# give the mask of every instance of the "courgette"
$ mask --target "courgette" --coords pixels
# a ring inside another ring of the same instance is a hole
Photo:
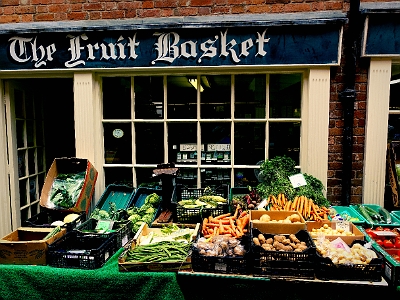
[[[387,224],[391,224],[392,223],[392,219],[390,214],[389,211],[382,207],[380,207],[379,213],[380,213],[384,220]]]
[[[367,211],[364,206],[360,205],[357,206],[357,207],[362,216],[366,219],[368,223],[372,224],[375,223]]]
[[[365,208],[366,212],[370,215],[373,220],[375,220],[375,223],[385,223],[385,221],[379,213],[380,212],[375,211],[375,210],[368,206],[360,205],[363,206]]]

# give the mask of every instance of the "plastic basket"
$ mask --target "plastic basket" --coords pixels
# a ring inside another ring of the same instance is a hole
[[[110,212],[110,202],[115,203],[116,209],[125,209],[131,205],[136,189],[125,185],[110,184],[103,193],[96,204],[96,208]]]
[[[323,280],[344,280],[367,281],[372,281],[377,282],[382,280],[383,270],[383,262],[384,264],[383,256],[373,249],[377,254],[378,258],[373,258],[369,264],[334,264],[331,259],[327,257],[322,257],[317,251],[316,256],[316,270],[315,274],[318,279]],[[350,245],[350,247],[357,243],[363,245],[367,243],[366,241],[356,240]]]
[[[133,236],[132,229],[133,225],[131,221],[127,220],[123,221],[115,221],[112,228],[116,232],[101,233],[91,232],[84,232],[87,230],[94,230],[98,223],[98,219],[89,219],[76,228],[74,229],[83,234],[100,236],[106,238],[115,233],[117,241],[117,247],[122,248]]]
[[[43,209],[41,212],[28,219],[22,222],[24,227],[35,227],[46,228],[57,227],[51,224],[55,221],[63,221],[65,217],[72,212],[49,209]],[[80,216],[73,221],[65,224],[61,227],[66,228],[67,233],[83,223],[86,219],[86,212],[81,212],[79,213],[73,213]]]
[[[49,245],[47,255],[47,263],[49,266],[63,268],[88,269],[96,269],[102,267],[106,262],[118,249],[116,241],[116,235],[112,234],[106,237],[97,235],[84,235],[76,231],[71,231],[53,243]]]
[[[192,270],[196,272],[225,273],[223,274],[250,274],[251,270],[250,257],[250,234],[240,239],[240,244],[243,245],[246,252],[244,256],[226,256],[222,257],[214,256],[205,256],[200,254],[198,248],[192,247],[191,261],[192,265]]]
[[[300,230],[294,235],[301,241],[306,243],[307,249],[302,252],[286,251],[270,251],[266,250],[261,247],[254,244],[253,240],[251,240],[251,249],[253,264],[252,272],[254,277],[285,278],[292,278],[315,279],[315,262],[316,248],[314,243],[308,232],[305,230]],[[251,238],[256,237],[260,234],[264,235],[265,239],[272,238],[276,235],[274,234],[269,234],[261,233],[257,228],[251,228]],[[286,236],[290,234],[282,234]]]
[[[392,223],[390,224],[375,222],[371,223],[367,221],[366,220],[366,224],[371,226],[373,227],[377,226],[388,227],[400,227],[400,219],[396,216],[393,214],[391,214],[392,219]],[[362,205],[367,206],[373,209],[378,212],[381,206],[380,205],[370,204],[364,204]],[[349,206],[351,207],[359,213],[360,213],[357,207],[357,205],[353,205]]]
[[[178,223],[186,223],[190,224],[197,223],[201,223],[203,219],[211,215],[216,216],[227,213],[230,211],[229,199],[228,198],[229,190],[229,186],[222,186],[214,190],[214,194],[223,198],[227,199],[227,204],[218,204],[218,206],[214,208],[206,208],[202,207],[196,208],[185,208],[178,205],[178,201],[185,200],[194,199],[198,198],[204,194],[204,188],[187,188],[177,185],[174,189],[172,196],[172,203],[174,206],[174,219]]]
[[[346,214],[351,217],[353,218],[357,218],[359,220],[357,221],[353,220],[352,223],[356,225],[363,225],[367,223],[366,219],[360,214],[357,210],[350,206],[332,206],[332,208],[336,210],[338,214],[339,214],[343,217],[344,214]],[[331,217],[328,218],[332,219]]]

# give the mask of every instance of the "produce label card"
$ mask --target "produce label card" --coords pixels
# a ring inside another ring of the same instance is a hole
[[[343,231],[347,231],[351,232],[351,228],[350,223],[349,221],[337,221],[336,224],[336,230],[339,229],[339,228],[345,230]]]
[[[97,223],[95,230],[101,231],[104,232],[111,230],[113,226],[114,221],[108,220],[99,220]]]
[[[303,174],[299,173],[300,174],[296,174],[289,177],[289,181],[290,180],[292,185],[294,188],[307,185],[305,178]]]

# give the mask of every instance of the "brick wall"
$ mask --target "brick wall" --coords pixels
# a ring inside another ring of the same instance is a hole
[[[64,1],[66,0],[0,0],[0,23],[38,22],[45,21],[88,20],[111,19],[143,18],[152,17],[189,16],[232,14],[282,13],[303,12],[337,10],[345,9],[344,1],[340,0],[325,1],[289,0],[278,1],[272,0],[170,0],[140,1],[104,1],[82,0]]]

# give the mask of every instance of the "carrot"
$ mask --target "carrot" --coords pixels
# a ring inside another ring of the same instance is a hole
[[[299,201],[299,198],[300,197],[296,196],[291,206],[291,210],[296,210],[297,206],[297,202]]]
[[[272,199],[273,204],[274,203],[277,203],[277,198],[273,195],[271,195]]]
[[[235,219],[237,218],[239,213],[239,209],[241,208],[239,204],[236,206],[236,208],[235,212],[233,216]]]
[[[249,223],[250,219],[250,215],[245,215],[247,216],[243,217],[243,219],[240,225],[241,230],[243,231],[243,229],[245,229]]]
[[[308,207],[309,205],[308,210],[308,217],[310,217],[311,213],[311,206],[313,205],[313,201],[314,200],[310,199],[309,200]]]
[[[243,211],[239,216],[239,218],[243,218],[244,216],[248,215],[247,211]]]
[[[229,219],[216,219],[214,218],[212,223],[220,224],[221,221],[222,223],[223,224],[230,224],[230,223]]]
[[[297,211],[301,214],[304,203],[304,196],[300,196],[300,200],[298,205],[297,207]]]
[[[213,218],[216,220],[222,219],[226,217],[228,217],[232,214],[230,213],[225,213],[227,214],[222,214],[215,217]]]
[[[309,198],[305,197],[303,210],[303,214],[304,218],[306,218],[308,213],[308,199]]]
[[[207,218],[204,218],[202,226],[202,227],[203,232],[205,230],[207,226],[208,220]]]

